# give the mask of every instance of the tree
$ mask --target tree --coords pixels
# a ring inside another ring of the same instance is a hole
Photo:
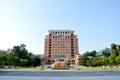
[[[16,62],[15,57],[15,55],[13,54],[7,54],[6,58],[7,56],[7,64],[10,65],[15,65],[15,60]]]
[[[18,66],[22,66],[26,67],[31,66],[35,66],[33,67],[41,65],[41,56],[39,55],[34,55],[34,54],[30,52],[28,53],[27,49],[25,47],[27,46],[24,44],[19,45],[21,46],[14,46],[13,49],[8,49],[4,54],[2,50],[2,53],[0,55],[0,67],[2,65],[6,65],[15,66],[13,67]]]
[[[92,61],[92,65],[95,66],[101,66],[102,64],[102,58],[98,57],[94,57]]]
[[[86,52],[81,56],[80,61],[80,65],[87,66],[88,54],[90,53],[88,51]]]
[[[7,61],[6,54],[0,54],[0,65],[4,65],[6,62]]]
[[[26,67],[28,63],[28,60],[26,59],[20,59],[20,66],[22,66]]]
[[[103,58],[102,62],[104,66],[106,66],[110,64],[109,58]]]
[[[25,47],[27,46],[24,44],[19,45],[21,46],[14,46],[12,50],[12,53],[16,55],[18,57],[22,59],[26,59],[27,57],[28,52]]]
[[[118,47],[117,51],[119,56],[120,56],[120,45],[118,45]]]
[[[95,50],[91,51],[92,52],[88,55],[94,57],[96,56],[96,50]]]
[[[117,56],[115,59],[115,60],[118,66],[120,63],[120,56]]]
[[[87,66],[93,66],[92,61],[93,60],[87,60]]]
[[[15,56],[15,61],[14,62],[15,66],[20,66],[20,64],[21,62],[19,57]]]
[[[35,55],[31,52],[30,51],[27,55],[28,58],[29,56],[29,58],[34,56]]]
[[[116,65],[115,58],[115,57],[116,56],[112,55],[109,57],[110,65]]]
[[[117,51],[117,49],[116,44],[112,43],[111,46],[111,52],[112,54],[110,55],[114,56],[118,56]]]
[[[33,66],[33,67],[41,65],[41,60],[39,55],[35,55],[31,57],[29,57],[29,66]]]

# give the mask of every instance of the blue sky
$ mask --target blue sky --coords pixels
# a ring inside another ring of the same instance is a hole
[[[44,36],[48,34],[48,30],[74,30],[76,35],[78,35],[79,41],[79,50],[80,54],[81,54],[87,51],[97,50],[98,51],[105,48],[106,47],[110,47],[110,44],[113,43],[120,44],[120,0],[0,0],[0,49],[4,49],[11,48],[15,45],[19,45],[23,43],[27,45],[27,47],[28,51],[32,52],[35,54],[43,54],[44,52]]]

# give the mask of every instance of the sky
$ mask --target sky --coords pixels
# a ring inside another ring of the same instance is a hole
[[[0,0],[0,49],[2,49],[6,50],[9,48],[11,49],[13,46],[23,44],[23,43],[27,46],[26,48],[29,52],[33,52],[35,54],[44,54],[44,41],[45,35],[48,35],[48,30],[75,30],[74,35],[75,33],[78,37],[79,41],[79,53],[82,54],[87,51],[91,51],[94,50],[98,51],[107,47],[110,47],[111,43],[120,44],[120,0]]]

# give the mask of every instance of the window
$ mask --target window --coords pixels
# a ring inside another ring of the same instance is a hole
[[[72,62],[75,62],[75,60],[72,60]]]
[[[68,40],[70,38],[68,35]]]
[[[48,62],[51,62],[51,60],[48,60]]]
[[[50,57],[51,57],[51,55],[47,56]]]
[[[71,62],[69,59],[68,62]]]
[[[70,55],[73,57],[74,57],[74,55]]]

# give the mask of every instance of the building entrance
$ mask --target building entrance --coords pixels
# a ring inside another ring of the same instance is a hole
[[[63,59],[58,59],[58,61],[66,61]]]

